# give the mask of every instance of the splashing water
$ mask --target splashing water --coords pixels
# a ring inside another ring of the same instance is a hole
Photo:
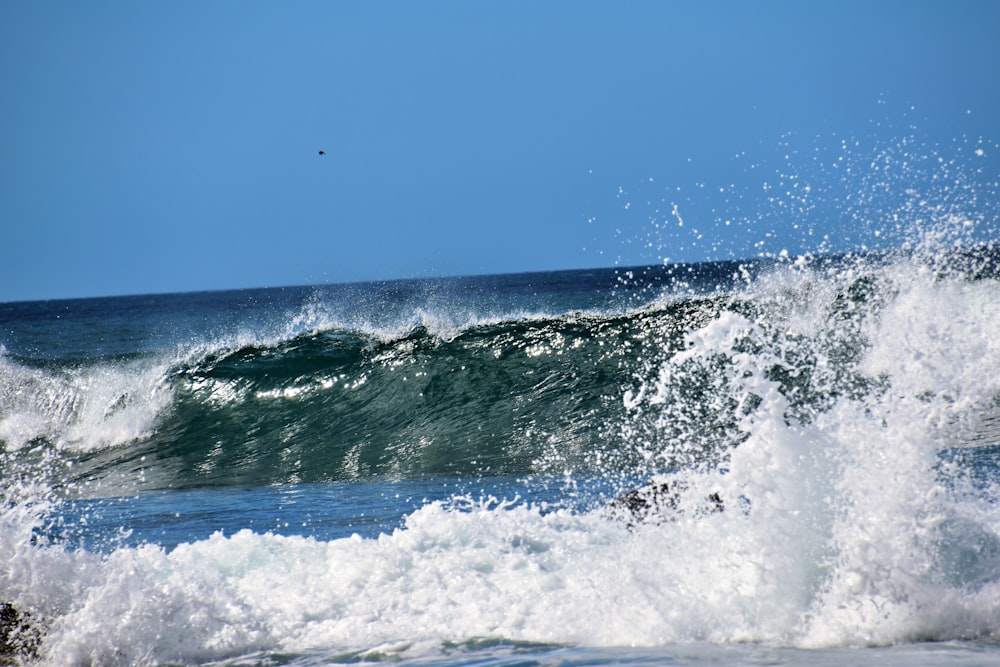
[[[253,312],[226,332],[179,326],[186,333],[151,351],[32,356],[30,347],[8,339],[0,359],[0,440],[4,445],[0,541],[0,599],[21,611],[40,634],[34,660],[44,664],[332,663],[365,659],[460,664],[505,659],[521,645],[543,654],[585,649],[581,661],[624,647],[657,647],[658,652],[625,656],[652,664],[680,646],[764,646],[839,659],[845,647],[967,640],[990,653],[1000,634],[1000,343],[998,250],[984,239],[995,226],[996,185],[980,163],[971,177],[941,151],[906,141],[896,149],[835,159],[817,151],[824,174],[862,170],[861,183],[807,184],[805,176],[781,180],[780,215],[815,216],[831,203],[894,242],[880,251],[793,257],[776,251],[753,262],[621,273],[482,279],[415,290],[412,284],[287,292],[235,308],[225,295],[197,297],[205,312]],[[622,522],[607,501],[651,480],[669,483],[677,496],[648,516]],[[157,314],[154,327],[193,311],[191,322],[209,321],[190,299]],[[910,150],[923,177],[899,167]]]

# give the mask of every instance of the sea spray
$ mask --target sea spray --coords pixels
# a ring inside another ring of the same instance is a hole
[[[170,546],[124,541],[92,550],[61,541],[52,517],[72,515],[51,490],[39,488],[5,504],[3,596],[30,612],[45,632],[39,650],[48,664],[171,662],[198,663],[250,654],[419,656],[438,647],[469,639],[591,646],[659,646],[681,642],[763,642],[786,646],[848,646],[925,640],[994,639],[997,627],[1000,538],[995,486],[972,483],[953,453],[977,412],[989,409],[998,392],[992,377],[976,377],[971,359],[988,367],[995,363],[992,338],[995,280],[955,277],[921,269],[905,256],[841,260],[780,266],[730,297],[686,301],[681,318],[674,304],[584,321],[583,332],[603,332],[597,343],[641,351],[643,362],[614,384],[624,428],[619,459],[604,449],[605,480],[621,491],[655,474],[685,481],[678,513],[664,521],[629,524],[615,519],[599,502],[614,495],[595,485],[589,506],[525,500],[428,499],[379,534],[318,537],[293,523],[250,530],[239,525],[250,513],[219,514],[227,529]],[[466,344],[512,356],[509,368],[537,371],[583,347],[564,343],[579,319],[563,318],[518,327],[487,325],[448,342],[422,338],[373,350],[387,360],[405,360],[428,341],[423,354],[458,354],[447,345]],[[247,363],[254,382],[300,380],[330,351],[323,334],[292,339],[285,350],[266,345],[218,356],[230,375]],[[709,494],[719,494],[724,511],[701,511]],[[587,488],[587,467],[573,472],[577,494]],[[164,516],[163,521],[192,522],[198,516]],[[21,447],[6,464],[26,464]],[[566,457],[564,470],[589,459]],[[529,484],[544,475],[527,467]],[[210,505],[196,509],[211,524]],[[613,364],[636,358],[620,351]],[[132,500],[138,517],[144,496]]]
[[[741,587],[750,586],[761,605],[755,623],[743,623],[749,639],[775,638],[805,645],[863,645],[958,637],[994,636],[999,605],[994,602],[998,584],[996,486],[977,499],[960,492],[963,473],[941,463],[942,453],[955,445],[955,427],[990,409],[1000,392],[995,376],[981,377],[982,370],[1000,367],[994,336],[1000,299],[995,281],[968,280],[929,270],[911,257],[902,255],[884,261],[852,263],[833,277],[793,266],[757,283],[750,308],[739,299],[707,325],[686,335],[684,349],[673,354],[625,399],[632,416],[625,434],[648,436],[637,444],[652,471],[658,469],[699,488],[682,498],[695,503],[712,489],[752,530],[728,529],[716,542],[723,553],[741,553],[740,566],[719,577],[734,584],[730,599],[738,600]],[[723,442],[708,447],[703,436],[706,404]],[[973,580],[956,581],[953,566],[956,552]],[[956,634],[955,618],[972,621]],[[740,567],[753,575],[738,584]]]
[[[812,176],[790,163],[764,173],[767,208],[734,224],[764,224],[757,259],[693,265],[29,304],[1,304],[0,415],[3,485],[0,525],[0,600],[31,620],[41,664],[327,663],[362,660],[468,662],[516,651],[583,651],[581,663],[650,646],[653,664],[680,646],[713,661],[750,646],[807,660],[864,661],[869,654],[844,648],[926,641],[959,642],[960,659],[995,658],[1000,628],[1000,379],[998,264],[995,174],[989,172],[993,144],[965,139],[948,148],[907,139],[884,149],[846,140],[829,149],[787,152],[819,167]],[[655,513],[623,519],[614,499],[651,482],[674,493]],[[842,224],[843,229],[800,256],[773,230],[784,224],[809,241]],[[826,253],[837,239],[850,240],[851,253]],[[662,209],[694,221],[684,202]],[[972,160],[968,168],[948,154],[951,147]]]

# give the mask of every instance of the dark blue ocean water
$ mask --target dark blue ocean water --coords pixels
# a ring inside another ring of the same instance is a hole
[[[1000,372],[1000,299],[995,250],[987,244],[966,252],[934,246],[915,252],[61,301],[0,304],[0,472],[0,599],[19,611],[28,658],[44,664],[331,664],[378,661],[408,664],[987,664],[1000,660]],[[628,513],[614,499],[651,482],[671,487],[670,498]]]

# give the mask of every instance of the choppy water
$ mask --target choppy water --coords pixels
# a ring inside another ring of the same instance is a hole
[[[0,305],[0,472],[0,597],[26,619],[27,659],[46,664],[332,664],[370,660],[418,664],[988,664],[1000,659],[1000,302],[997,249],[991,243],[961,244],[968,226],[949,209],[937,231],[898,251],[679,266]],[[678,495],[646,517],[624,517],[608,503],[651,480],[668,482]]]

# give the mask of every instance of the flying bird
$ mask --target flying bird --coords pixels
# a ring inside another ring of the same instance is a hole
[[[319,149],[318,154],[321,156],[325,155],[325,151]]]

